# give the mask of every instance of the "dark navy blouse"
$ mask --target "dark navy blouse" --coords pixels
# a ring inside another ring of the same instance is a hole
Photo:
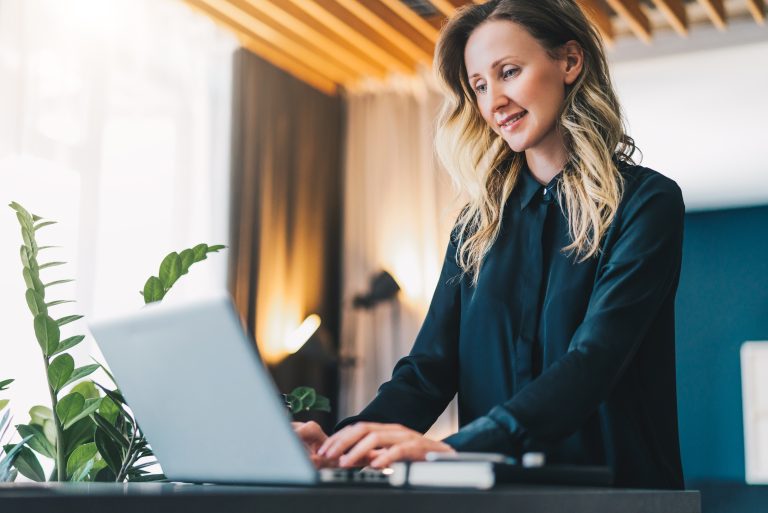
[[[390,381],[382,385],[376,398],[357,416],[343,420],[337,428],[360,420],[399,423],[424,433],[458,392],[460,431],[444,440],[458,450],[504,452],[517,456],[526,451],[545,452],[548,463],[608,465],[613,468],[616,486],[680,489],[684,488],[678,437],[675,368],[674,300],[680,272],[684,206],[680,189],[675,182],[649,168],[618,163],[626,185],[618,212],[603,240],[600,254],[581,263],[560,250],[571,242],[566,216],[560,207],[557,189],[561,175],[542,187],[525,168],[505,205],[500,235],[483,262],[476,287],[457,267],[455,234],[451,238],[432,303],[410,354],[397,363]]]

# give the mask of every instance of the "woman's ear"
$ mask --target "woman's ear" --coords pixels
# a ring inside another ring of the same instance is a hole
[[[582,71],[584,58],[583,57],[583,50],[579,43],[573,40],[572,40],[565,43],[561,48],[565,84],[572,85],[576,80]]]

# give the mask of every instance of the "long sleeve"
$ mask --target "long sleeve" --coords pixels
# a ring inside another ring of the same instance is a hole
[[[567,351],[512,397],[471,422],[444,441],[458,450],[491,450],[517,454],[533,440],[546,443],[560,440],[577,430],[608,396],[629,365],[659,314],[661,306],[673,301],[679,277],[681,257],[684,205],[677,184],[655,173],[642,181],[622,205],[611,229],[604,240],[603,251],[583,320],[573,334]]]
[[[425,320],[417,336],[410,354],[399,361],[394,370],[391,380],[382,385],[373,401],[358,415],[342,420],[336,427],[336,431],[349,424],[360,421],[399,423],[424,433],[443,411],[456,393],[458,374],[458,354],[457,349],[459,333],[461,290],[461,272],[455,261],[456,246],[452,236],[446,252],[440,276]]]

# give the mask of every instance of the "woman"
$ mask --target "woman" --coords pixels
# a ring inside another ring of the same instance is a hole
[[[608,465],[613,468],[616,486],[683,489],[677,426],[674,335],[674,301],[680,269],[684,206],[678,185],[655,171],[633,164],[634,141],[626,136],[600,38],[572,0],[497,0],[461,9],[442,31],[434,66],[446,96],[435,141],[441,160],[468,199],[453,232],[429,312],[410,354],[397,364],[392,377],[360,415],[342,421],[329,439],[315,424],[297,425],[297,431],[314,453],[315,463],[383,467],[398,459],[419,460],[429,451],[545,452],[548,463]],[[460,431],[439,442],[422,435],[458,392]]]

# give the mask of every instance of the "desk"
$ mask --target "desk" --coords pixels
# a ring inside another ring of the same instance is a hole
[[[143,513],[162,512],[207,513],[212,512],[241,513],[314,513],[333,512],[376,513],[445,512],[502,513],[701,513],[699,491],[670,491],[516,485],[509,485],[486,491],[432,490],[413,490],[354,487],[282,487],[143,483],[129,484],[94,483],[70,484],[0,484],[0,511],[31,513],[45,512],[66,513]]]

